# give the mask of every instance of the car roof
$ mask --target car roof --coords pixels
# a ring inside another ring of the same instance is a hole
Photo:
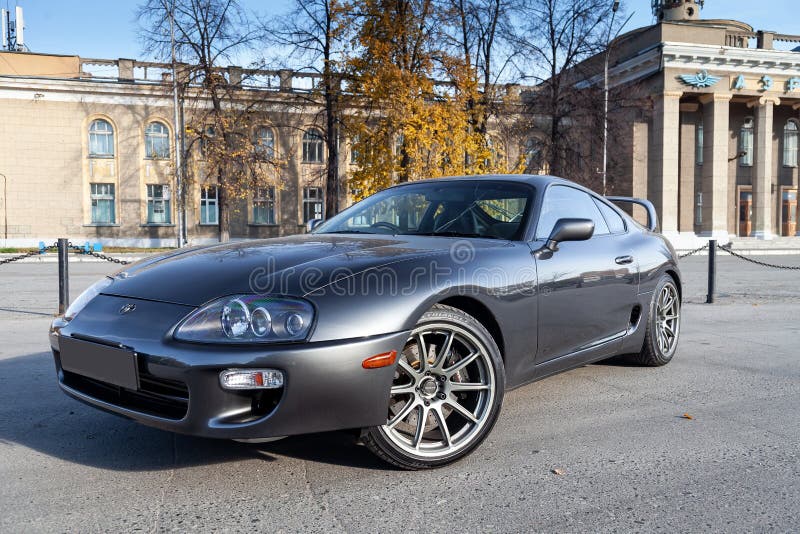
[[[561,183],[576,186],[582,189],[587,189],[572,181],[557,177],[548,175],[510,174],[486,174],[482,175],[452,176],[437,178],[418,180],[395,185],[394,187],[400,187],[412,184],[446,182],[460,182],[503,181],[521,183],[525,183],[538,188],[543,188],[552,183]]]

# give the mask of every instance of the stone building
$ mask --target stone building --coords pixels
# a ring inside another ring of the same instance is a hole
[[[616,193],[651,199],[658,211],[663,232],[676,243],[690,245],[699,236],[713,236],[726,241],[731,236],[762,238],[798,235],[798,140],[800,121],[800,37],[755,30],[747,24],[733,20],[701,20],[701,4],[693,0],[664,0],[653,3],[659,23],[629,32],[614,40],[609,51],[609,85],[612,94],[639,95],[645,105],[616,117],[617,134],[611,145],[618,164],[609,170],[616,180]],[[586,86],[603,86],[603,54],[587,60],[584,71],[594,74],[581,81]]]
[[[7,190],[0,199],[0,215],[5,222],[0,239],[3,246],[35,246],[40,240],[48,243],[65,236],[76,242],[100,242],[108,246],[159,247],[176,245],[178,232],[176,199],[174,114],[170,65],[124,59],[110,60],[14,52],[0,54],[0,174]],[[308,220],[321,217],[324,207],[326,155],[321,126],[323,119],[320,107],[308,94],[317,76],[287,71],[256,71],[229,66],[222,74],[232,86],[240,88],[240,100],[257,99],[260,120],[251,125],[249,135],[281,164],[266,169],[270,186],[253,188],[246,200],[232,200],[231,233],[232,239],[273,237],[304,232]],[[186,236],[190,245],[219,241],[218,191],[214,178],[205,174],[201,143],[189,133],[186,152],[188,183],[185,201]],[[340,140],[340,206],[345,207],[351,202],[346,186],[351,164],[349,139]],[[192,113],[205,105],[197,87],[188,87],[183,107],[189,125]],[[503,150],[503,156],[515,161],[520,144],[506,139],[507,131],[492,136],[512,151]]]
[[[169,65],[125,60],[99,60],[15,52],[0,54],[0,173],[6,190],[0,206],[6,225],[0,238],[6,246],[27,246],[65,236],[79,242],[84,240],[119,246],[174,246],[177,240],[174,162],[175,138]],[[308,105],[293,105],[294,98],[313,82],[308,75],[272,72],[263,74],[262,87],[243,87],[243,91],[257,91],[269,111],[251,133],[266,150],[282,154],[287,163],[274,173],[274,186],[255,189],[246,201],[237,202],[232,209],[232,236],[237,237],[270,237],[303,231],[305,221],[322,213],[323,201],[324,148],[321,135],[314,125],[317,110]],[[192,244],[218,240],[218,194],[212,179],[193,180],[186,194],[186,234]],[[188,148],[189,166],[202,165],[202,155],[196,143]],[[243,75],[241,69],[233,67],[225,74],[234,82]],[[347,173],[347,158],[342,158],[342,175]]]

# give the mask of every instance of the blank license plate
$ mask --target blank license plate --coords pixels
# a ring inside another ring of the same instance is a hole
[[[60,340],[60,355],[61,365],[64,370],[77,374],[133,390],[138,388],[136,356],[133,351],[75,339],[63,336]]]

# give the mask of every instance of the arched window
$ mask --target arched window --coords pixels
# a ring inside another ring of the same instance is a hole
[[[266,159],[272,159],[274,155],[274,151],[275,139],[273,130],[266,126],[261,126],[256,129],[254,143],[257,154]]]
[[[89,131],[89,157],[108,158],[114,157],[114,132],[113,128],[109,122],[103,119],[96,119],[90,124]]]
[[[739,152],[743,154],[740,159],[740,166],[753,166],[754,122],[753,117],[746,117],[740,131],[739,148]]]
[[[798,138],[800,134],[800,127],[798,121],[794,119],[789,119],[784,128],[783,165],[789,167],[797,167],[798,163]]]
[[[302,141],[302,159],[303,163],[319,163],[323,162],[324,152],[323,138],[321,133],[317,130],[310,130],[304,133]]]
[[[149,123],[145,131],[145,141],[146,157],[153,159],[168,159],[170,156],[170,136],[168,127],[161,122],[154,121]]]

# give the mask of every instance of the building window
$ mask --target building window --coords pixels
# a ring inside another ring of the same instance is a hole
[[[302,147],[302,159],[303,163],[319,163],[323,162],[323,155],[324,151],[323,138],[321,134],[318,130],[311,130],[303,134]]]
[[[218,217],[219,213],[218,208],[218,187],[216,186],[201,187],[200,216],[200,225],[217,225],[219,220]]]
[[[265,159],[272,159],[274,156],[274,149],[275,139],[273,131],[270,127],[262,126],[257,128],[254,141],[256,153],[261,157]]]
[[[321,187],[305,187],[303,191],[303,222],[306,223],[313,219],[321,219],[323,216],[323,192]]]
[[[703,165],[704,161],[704,126],[702,120],[697,124],[696,133],[696,165]]]
[[[351,137],[350,144],[350,164],[356,164],[360,156],[359,152],[356,147],[360,142],[358,135]]]
[[[160,122],[150,122],[145,131],[145,142],[146,158],[155,159],[169,159],[170,155],[170,139],[169,130],[166,125]]]
[[[115,185],[107,183],[90,183],[91,212],[91,224],[113,224],[116,222],[115,217]]]
[[[114,133],[113,128],[108,121],[101,119],[97,119],[90,124],[89,131],[89,156],[97,158],[110,158],[114,157]]]
[[[165,185],[159,185],[149,184],[147,187],[147,224],[171,224],[170,205],[170,195],[169,186]]]
[[[212,142],[215,135],[215,128],[212,126],[207,126],[204,130],[199,142],[201,158],[203,159],[207,159]]]
[[[703,192],[697,192],[696,195],[695,223],[695,224],[699,226],[703,224]]]
[[[527,140],[524,147],[524,154],[525,158],[526,172],[533,173],[541,173],[544,167],[543,152],[543,145],[542,141],[533,137]]]
[[[797,120],[791,119],[786,124],[784,128],[784,138],[783,161],[783,165],[787,167],[797,167],[798,163],[798,137],[800,128]]]
[[[744,122],[740,131],[739,151],[742,155],[740,159],[740,166],[753,166],[754,124],[753,117],[747,117]]]
[[[261,187],[257,188],[253,200],[253,224],[272,225],[276,224],[275,211],[275,186]]]

